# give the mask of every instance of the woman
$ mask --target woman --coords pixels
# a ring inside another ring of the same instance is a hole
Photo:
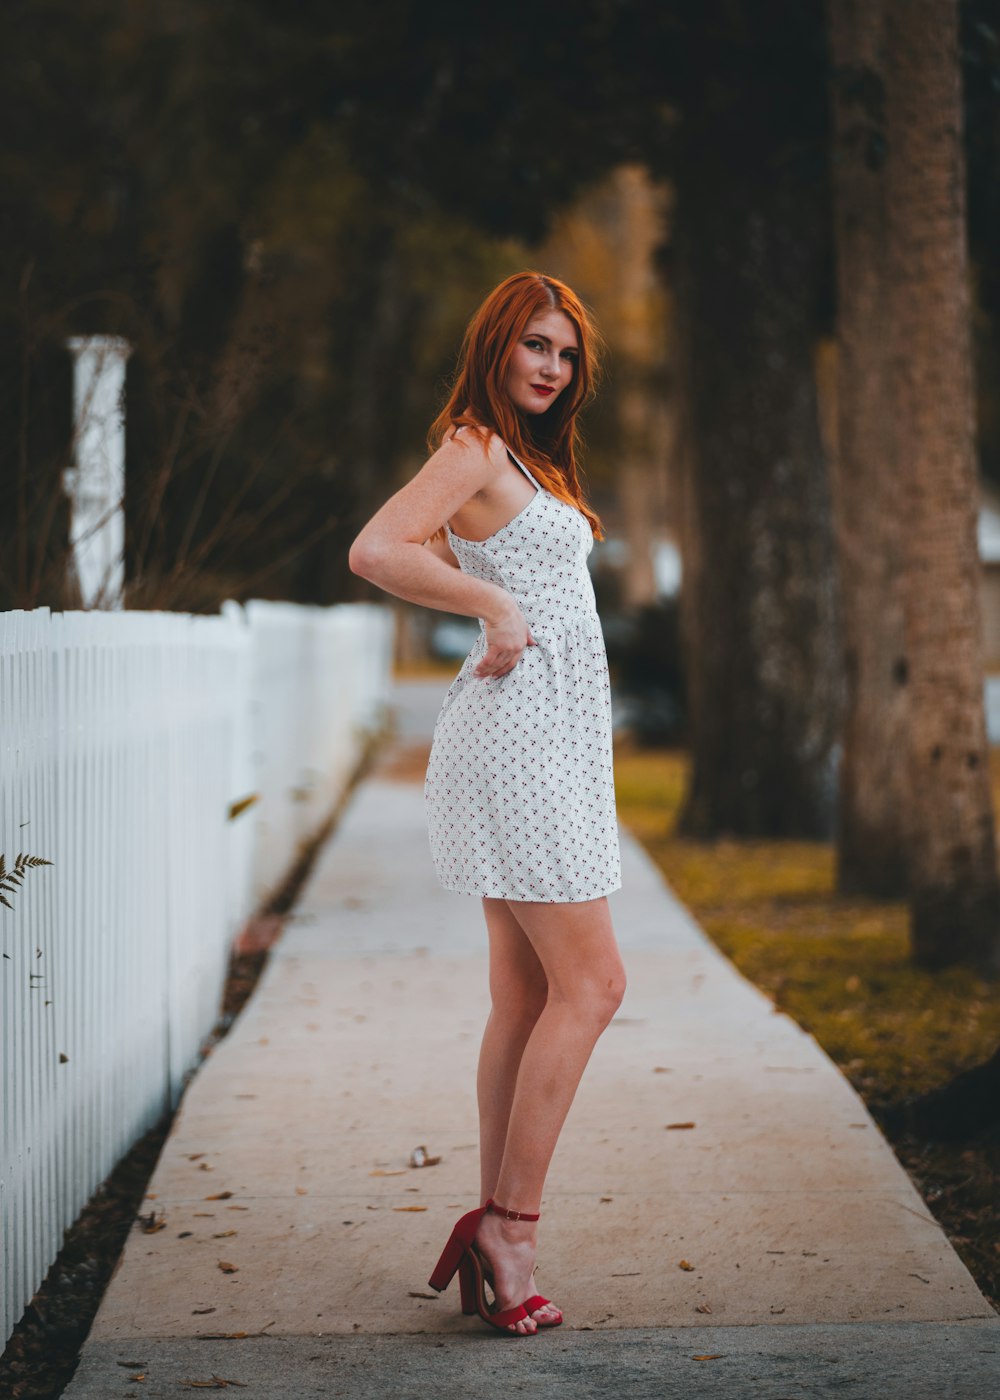
[[[395,595],[423,605],[480,619],[481,633],[445,697],[434,735],[425,788],[432,858],[444,887],[481,897],[489,936],[491,1008],[478,1069],[482,1205],[459,1220],[430,1281],[439,1290],[459,1271],[463,1307],[509,1335],[526,1336],[563,1318],[535,1289],[536,1225],[545,1177],[557,1139],[592,1049],[621,1002],[626,983],[605,896],[621,885],[611,754],[610,696],[605,649],[586,560],[601,524],[582,496],[574,458],[577,413],[592,391],[595,333],[577,296],[556,279],[527,271],[510,277],[491,293],[469,325],[454,393],[431,429],[432,457],[366,524],[351,549],[350,568]]]

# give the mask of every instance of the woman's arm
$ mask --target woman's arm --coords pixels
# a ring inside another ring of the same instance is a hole
[[[425,548],[429,549],[436,557],[441,559],[451,567],[456,569],[460,568],[460,563],[444,536],[429,538],[425,542]]]
[[[388,592],[418,604],[466,616],[482,618],[486,626],[487,651],[474,672],[479,677],[504,675],[515,667],[526,645],[533,645],[524,617],[509,591],[456,569],[424,543],[473,495],[489,483],[506,465],[506,451],[494,436],[486,449],[474,438],[448,440],[433,454],[413,479],[391,497],[361,531],[350,548],[349,563],[351,570]]]

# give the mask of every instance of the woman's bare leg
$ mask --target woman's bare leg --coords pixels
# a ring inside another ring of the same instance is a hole
[[[547,981],[541,963],[504,899],[482,899],[489,938],[491,1012],[484,1031],[479,1060],[477,1082],[480,1130],[481,1202],[494,1195],[503,1158],[512,1103],[523,1051],[547,1000]]]
[[[492,945],[498,943],[498,973],[494,1007],[505,993],[515,998],[515,1012],[491,1015],[480,1063],[481,1104],[486,1103],[488,1163],[484,1166],[484,1187],[502,1205],[520,1212],[538,1212],[545,1178],[562,1127],[594,1045],[620,1004],[626,983],[606,898],[574,904],[508,902],[507,906],[545,976],[546,1000],[524,1039],[530,998],[521,995],[519,1012],[514,988],[521,987],[532,964],[509,924],[498,911],[487,915]],[[537,1234],[533,1223],[508,1221],[490,1213],[481,1222],[476,1241],[492,1269],[498,1307],[513,1307],[530,1294]],[[499,1128],[505,1113],[507,1121],[502,1154],[494,1185],[489,1187],[498,1148]],[[518,1062],[512,1093],[508,1079],[516,1058]],[[534,1331],[533,1323],[520,1323],[516,1330]]]
[[[481,1203],[495,1195],[506,1143],[511,1108],[524,1048],[547,1000],[547,980],[538,957],[505,900],[483,898],[484,913],[489,934],[491,1011],[483,1036],[477,1079],[480,1133]],[[559,1310],[553,1305],[533,1312],[534,1319],[558,1320]],[[532,1283],[519,1301],[536,1294]]]

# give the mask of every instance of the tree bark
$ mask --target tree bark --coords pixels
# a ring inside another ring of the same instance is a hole
[[[901,546],[902,512],[894,454],[894,422],[887,408],[890,380],[890,346],[885,331],[887,313],[887,216],[885,180],[885,0],[828,0],[832,62],[833,204],[837,270],[837,449],[830,467],[839,572],[845,698],[837,825],[837,885],[840,892],[886,898],[903,897],[906,887],[904,820],[908,809],[906,764],[899,760],[905,749],[906,685]]]
[[[891,347],[897,459],[904,514],[905,658],[904,681],[908,694],[908,857],[913,955],[925,967],[968,962],[1000,971],[1000,896],[984,714],[976,530],[977,501],[961,99],[956,0],[886,0],[887,217]]]
[[[988,1060],[960,1073],[945,1084],[916,1099],[889,1105],[882,1115],[887,1125],[894,1130],[906,1130],[931,1139],[951,1141],[971,1138],[991,1128],[1000,1121],[1000,1047]]]
[[[690,94],[677,151],[677,194],[674,257],[685,424],[683,624],[693,765],[679,826],[689,835],[829,836],[833,830],[835,790],[835,741],[839,725],[839,660],[828,481],[820,437],[813,353],[827,270],[829,211],[824,173],[801,165],[799,135],[772,102],[773,85],[801,81],[791,67],[803,57],[789,45],[778,73],[775,43],[762,63],[749,38],[729,55],[742,66],[721,98],[717,85],[701,84]]]

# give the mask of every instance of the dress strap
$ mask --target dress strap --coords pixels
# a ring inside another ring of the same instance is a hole
[[[505,444],[505,449],[510,460],[522,470],[538,491],[542,488],[525,465],[517,458]]]

